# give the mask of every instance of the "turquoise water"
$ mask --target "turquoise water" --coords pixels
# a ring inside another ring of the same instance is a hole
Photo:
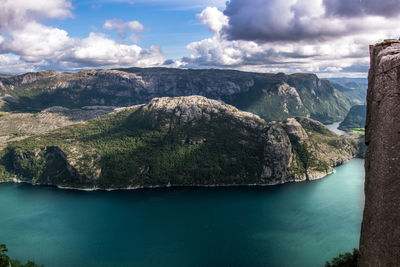
[[[341,252],[349,251],[358,245],[363,203],[363,160],[355,159],[337,169],[337,173],[318,181],[288,184],[261,188],[250,187],[242,188],[191,188],[101,192],[90,192],[66,190],[22,184],[0,184],[0,243],[8,244],[10,257],[24,260],[32,259],[47,266],[308,266],[323,266],[324,262]]]

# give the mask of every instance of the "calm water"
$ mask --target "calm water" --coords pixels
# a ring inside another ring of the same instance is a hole
[[[348,133],[344,131],[343,131],[339,129],[338,130],[339,124],[342,122],[335,122],[337,123],[329,124],[330,125],[325,125],[329,130],[337,134],[338,135],[344,135]]]
[[[341,252],[349,251],[358,245],[363,203],[363,160],[355,159],[337,169],[337,173],[322,180],[260,188],[229,188],[161,189],[129,191],[99,192],[72,191],[18,184],[0,184],[0,243],[7,243],[12,257],[24,260],[32,259],[47,266],[308,266],[323,266],[324,262]]]

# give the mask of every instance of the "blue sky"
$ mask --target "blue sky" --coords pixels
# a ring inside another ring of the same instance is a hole
[[[170,1],[144,1],[140,2],[120,1],[99,1],[77,0],[72,2],[74,7],[73,13],[75,18],[60,20],[51,20],[47,24],[65,29],[73,37],[85,38],[90,32],[97,31],[103,32],[114,39],[119,40],[117,32],[106,31],[102,29],[105,20],[117,18],[127,21],[137,20],[146,27],[146,30],[140,34],[140,39],[137,44],[145,48],[155,45],[161,46],[164,54],[167,58],[178,60],[183,56],[187,56],[191,53],[186,49],[186,45],[192,42],[207,38],[212,37],[212,33],[196,18],[196,14],[200,13],[206,6],[197,4],[190,5],[190,4],[183,5],[179,3],[164,3]],[[126,43],[132,43],[128,39]]]
[[[372,0],[169,0],[12,0],[0,0],[0,72],[15,73],[53,69],[61,71],[75,71],[91,68],[142,67],[215,68],[227,68],[247,71],[292,73],[297,72],[317,73],[321,77],[337,76],[365,77],[369,66],[368,46],[384,39],[397,38],[400,33],[400,0],[380,2]]]

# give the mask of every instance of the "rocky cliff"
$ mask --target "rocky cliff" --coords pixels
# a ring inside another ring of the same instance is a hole
[[[3,180],[14,179],[40,184],[47,184],[79,188],[129,188],[161,186],[264,185],[310,180],[321,178],[333,171],[332,167],[343,163],[355,155],[357,140],[338,136],[328,130],[319,122],[306,118],[290,118],[283,122],[266,122],[257,115],[239,110],[232,106],[200,96],[155,98],[147,104],[120,110],[90,121],[62,128],[43,135],[38,135],[10,144],[0,154],[0,176]]]
[[[368,146],[365,165],[366,172],[365,189],[365,205],[360,242],[360,253],[359,266],[400,266],[400,214],[399,210],[400,204],[400,116],[400,41],[394,40],[388,40],[370,47],[371,63],[369,74],[369,84],[367,98],[366,142]]]
[[[191,70],[160,68],[130,68],[128,69],[102,70],[88,70],[75,73],[59,73],[55,71],[46,71],[9,77],[0,77],[0,109],[5,110],[30,111],[38,111],[53,106],[62,106],[70,108],[79,108],[83,106],[101,105],[116,106],[127,106],[147,103],[153,98],[167,96],[171,97],[197,95],[201,95],[212,99],[221,100],[240,109],[257,114],[267,121],[276,120],[282,121],[287,118],[297,116],[305,116],[327,123],[342,120],[351,106],[349,100],[331,85],[329,81],[320,79],[314,74],[298,74],[286,75],[282,73],[274,74],[251,73],[229,70]]]

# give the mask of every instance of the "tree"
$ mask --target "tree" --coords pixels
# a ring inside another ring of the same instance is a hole
[[[344,254],[340,254],[339,256],[334,258],[331,262],[326,262],[325,267],[357,267],[359,252],[357,249],[353,249],[353,253],[350,253],[348,252]]]
[[[9,257],[6,254],[7,251],[8,253],[8,250],[5,244],[0,244],[0,267],[9,267],[10,265],[10,261]]]
[[[6,252],[8,252],[8,250],[5,244],[0,244],[0,267],[40,267],[44,267],[44,265],[38,265],[34,262],[33,261],[29,261],[25,264],[22,264],[19,260],[11,259],[6,255]]]

